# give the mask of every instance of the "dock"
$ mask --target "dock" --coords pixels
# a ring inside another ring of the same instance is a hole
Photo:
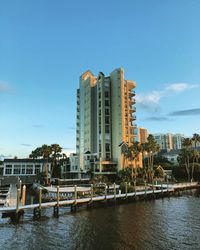
[[[11,197],[10,201],[14,200],[17,204],[9,203],[13,206],[0,207],[0,213],[5,217],[10,217],[18,220],[23,213],[27,210],[33,210],[34,218],[41,218],[41,210],[49,207],[53,207],[54,211],[54,215],[59,215],[59,207],[67,207],[65,206],[71,207],[71,211],[75,211],[77,206],[82,204],[89,205],[102,202],[108,201],[128,200],[132,199],[149,198],[163,197],[170,194],[175,192],[178,190],[184,190],[194,188],[198,188],[199,186],[197,182],[193,183],[186,183],[170,185],[155,185],[153,188],[149,189],[145,186],[145,190],[136,191],[128,193],[126,187],[125,194],[120,192],[118,194],[114,183],[114,187],[113,194],[107,194],[107,190],[105,188],[105,194],[95,196],[93,187],[92,183],[89,190],[87,187],[87,191],[89,191],[89,197],[78,198],[78,192],[80,192],[76,185],[71,190],[74,194],[72,199],[60,200],[60,192],[64,191],[57,185],[56,190],[57,196],[56,201],[46,202],[42,202],[42,189],[40,189],[39,196],[39,203],[35,204],[25,205],[21,205],[19,201],[20,201],[20,193],[18,188],[16,192],[17,198],[14,194],[12,199]],[[49,189],[55,192],[55,187]]]

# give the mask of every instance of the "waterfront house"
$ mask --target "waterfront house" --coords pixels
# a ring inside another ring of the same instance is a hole
[[[45,172],[46,170],[46,163],[44,160],[40,159],[4,159],[3,164],[3,178],[8,181],[5,182],[11,182],[12,184],[12,180],[16,179],[16,177],[19,177],[23,182],[30,183],[34,182],[38,173]],[[51,164],[49,161],[47,164],[49,178],[50,178],[51,168]]]

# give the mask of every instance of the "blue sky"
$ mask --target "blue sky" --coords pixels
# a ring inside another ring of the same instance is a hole
[[[26,157],[35,148],[43,144],[59,143],[68,152],[75,151],[76,90],[79,84],[79,76],[89,68],[95,75],[100,71],[108,74],[117,67],[123,67],[125,71],[125,78],[134,80],[137,84],[136,92],[137,96],[137,125],[148,128],[151,133],[160,132],[166,132],[183,133],[188,136],[196,132],[200,133],[200,35],[199,31],[200,23],[200,0],[171,0],[167,1],[155,0],[119,0],[101,1],[33,0],[8,0],[0,2],[0,155]]]

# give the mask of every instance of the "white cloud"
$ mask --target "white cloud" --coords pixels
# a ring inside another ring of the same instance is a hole
[[[195,84],[181,83],[176,83],[172,84],[167,85],[166,89],[165,87],[165,91],[169,91],[180,92],[191,89],[200,87],[200,85],[199,84]]]
[[[138,94],[136,97],[137,101],[137,103],[142,103],[140,104],[145,103],[154,104],[158,104],[162,95],[161,92],[155,91],[152,92],[146,95],[142,94]]]
[[[153,91],[149,93],[145,94],[140,94],[136,95],[136,99],[137,103],[138,104],[143,108],[149,111],[153,111],[155,112],[159,110],[159,103],[162,97],[166,96],[172,93],[179,93],[188,90],[200,87],[200,84],[179,83],[178,83],[175,83],[171,84],[164,85],[166,86],[163,90],[157,91]]]
[[[153,111],[153,112],[157,111],[159,106],[159,102],[162,96],[162,92],[157,91],[153,91],[146,95],[142,94],[140,94],[136,95],[136,103],[140,105],[143,108],[149,111]]]

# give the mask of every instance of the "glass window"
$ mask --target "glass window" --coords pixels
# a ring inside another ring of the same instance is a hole
[[[6,165],[5,174],[7,175],[11,175],[12,173],[12,165]]]
[[[35,174],[41,173],[40,172],[40,165],[36,165],[35,168]]]
[[[109,152],[110,150],[110,144],[106,143],[105,145],[106,149],[106,152]]]
[[[27,165],[26,168],[26,174],[33,174],[33,165]]]
[[[14,170],[13,174],[16,175],[20,175],[21,171],[21,165],[14,165]]]
[[[109,106],[109,100],[105,100],[105,106]]]
[[[109,97],[109,92],[107,91],[105,91],[105,97]]]
[[[109,125],[105,125],[105,133],[109,133],[110,132]]]
[[[110,159],[110,153],[106,153],[106,158],[107,160]]]
[[[105,109],[105,115],[109,115],[110,114],[109,109]]]
[[[21,174],[25,174],[25,169],[26,169],[25,165],[22,165],[22,167]]]
[[[109,124],[109,116],[105,116],[105,123],[108,124]]]

